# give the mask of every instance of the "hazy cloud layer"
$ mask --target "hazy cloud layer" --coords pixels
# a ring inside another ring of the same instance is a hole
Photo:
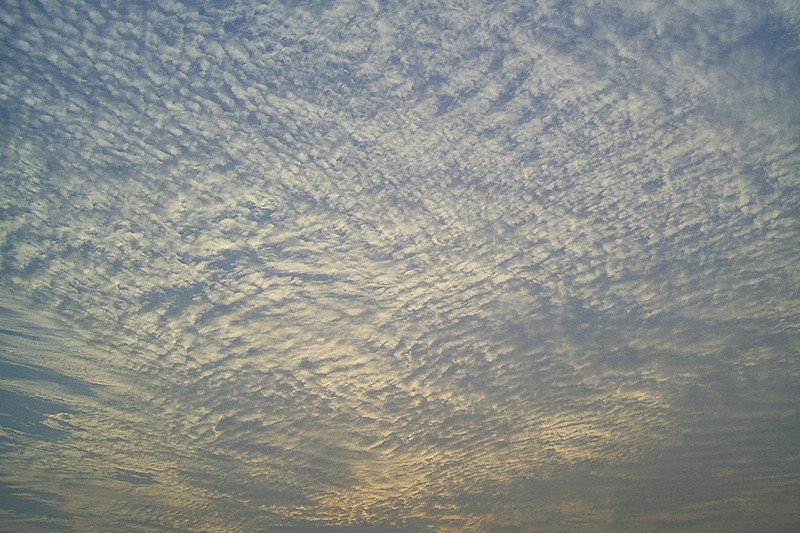
[[[795,530],[800,524],[800,246],[800,11],[789,2],[695,2],[690,5],[616,2],[312,2],[164,1],[156,3],[0,1],[0,299],[0,454],[0,524],[4,530],[149,531],[606,531]]]

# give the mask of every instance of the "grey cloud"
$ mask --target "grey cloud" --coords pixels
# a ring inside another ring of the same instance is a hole
[[[29,452],[7,451],[13,486],[43,489],[64,499],[29,498],[59,512],[57,523],[91,528],[294,530],[602,530],[744,528],[741,515],[775,517],[776,528],[794,525],[795,484],[775,469],[797,472],[793,396],[797,389],[797,215],[796,32],[786,9],[732,1],[681,6],[581,3],[400,5],[394,3],[162,2],[158,6],[62,3],[27,6],[9,1],[3,16],[0,248],[0,290],[19,314],[6,326],[3,381],[16,407],[3,436],[14,441],[28,428]],[[55,413],[55,394],[76,410],[69,421]],[[48,482],[45,467],[54,455],[61,474]]]

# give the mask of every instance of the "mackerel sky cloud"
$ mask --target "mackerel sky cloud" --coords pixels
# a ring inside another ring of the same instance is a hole
[[[798,531],[800,517],[800,10],[793,2],[736,0],[691,2],[551,1],[332,2],[0,0],[0,529],[7,531],[304,531],[321,532]]]

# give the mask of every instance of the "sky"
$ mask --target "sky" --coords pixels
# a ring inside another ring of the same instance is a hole
[[[800,6],[791,0],[505,1],[0,0],[0,531],[42,531],[402,533],[433,532],[795,532],[800,530]]]

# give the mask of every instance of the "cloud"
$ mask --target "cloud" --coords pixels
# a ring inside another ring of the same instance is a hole
[[[287,6],[166,2],[150,10],[70,3],[27,8],[10,2],[3,16],[2,103],[1,286],[13,318],[4,328],[3,393],[20,407],[2,427],[10,448],[5,472],[17,497],[40,503],[41,513],[20,502],[8,523],[150,529],[295,528],[437,530],[627,530],[665,522],[721,524],[733,500],[755,515],[794,525],[797,517],[747,488],[756,479],[791,501],[774,464],[795,472],[793,393],[797,387],[796,354],[797,128],[792,108],[794,72],[769,53],[790,55],[797,36],[783,13],[733,0],[722,5],[668,6],[584,2],[572,6],[497,4]],[[702,478],[705,489],[682,498],[664,487],[686,488]],[[764,40],[764,28],[780,28],[774,41]],[[49,411],[61,404],[72,419]],[[60,475],[46,477],[54,460]]]

